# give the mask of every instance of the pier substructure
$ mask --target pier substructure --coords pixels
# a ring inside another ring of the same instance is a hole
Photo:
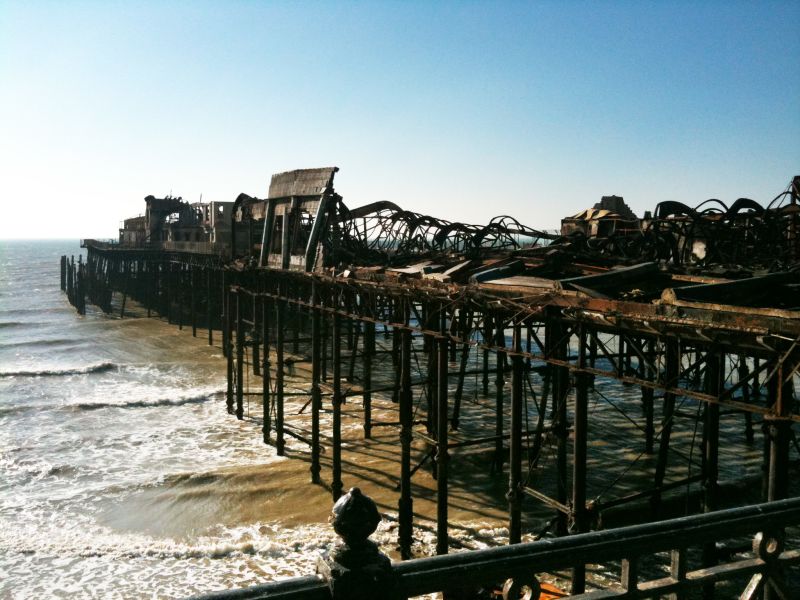
[[[800,359],[800,312],[776,309],[737,307],[664,296],[661,302],[649,303],[601,298],[598,294],[487,283],[460,285],[383,275],[335,275],[266,268],[237,269],[224,266],[218,257],[129,250],[89,245],[86,264],[62,260],[62,287],[74,297],[82,295],[103,310],[126,316],[132,299],[150,312],[196,331],[207,327],[209,344],[218,330],[228,362],[226,409],[243,419],[251,396],[259,397],[262,439],[283,455],[288,437],[309,449],[311,483],[329,486],[335,500],[349,484],[342,434],[343,407],[359,413],[365,439],[381,427],[396,430],[400,454],[397,477],[398,539],[402,557],[413,556],[413,477],[427,463],[437,480],[437,553],[448,553],[448,509],[453,485],[452,470],[465,452],[483,452],[492,477],[506,480],[510,544],[549,531],[561,535],[585,532],[613,521],[621,507],[635,507],[647,517],[665,516],[676,495],[708,512],[721,507],[719,469],[741,473],[744,486],[753,488],[746,468],[735,465],[737,449],[763,444],[763,498],[772,500],[787,496],[794,423],[798,422],[797,388]],[[286,390],[286,370],[301,374],[306,367],[308,386]],[[300,414],[286,414],[284,404],[288,394],[309,399]],[[620,447],[613,462],[599,456],[598,447]],[[572,592],[583,590],[584,570],[575,568]],[[716,549],[709,545],[702,555],[705,566],[714,565]],[[553,517],[544,527],[529,516],[535,512]],[[639,388],[636,403],[625,387]]]

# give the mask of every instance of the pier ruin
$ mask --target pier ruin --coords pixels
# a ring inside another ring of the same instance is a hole
[[[452,468],[465,452],[479,453],[492,477],[505,481],[509,544],[547,532],[562,536],[602,527],[606,514],[634,504],[646,521],[664,517],[667,496],[692,497],[702,512],[715,512],[723,503],[719,469],[756,455],[756,476],[742,467],[744,485],[761,501],[777,501],[790,495],[792,452],[797,452],[798,390],[800,359],[800,176],[766,206],[744,198],[727,205],[715,199],[695,207],[664,201],[640,219],[626,212],[621,198],[565,219],[560,232],[535,230],[505,215],[479,227],[410,212],[386,200],[350,209],[333,187],[337,167],[276,173],[263,200],[242,194],[232,203],[188,204],[177,198],[147,198],[147,215],[125,221],[118,241],[83,240],[87,261],[62,258],[60,283],[81,314],[89,303],[124,316],[129,300],[213,343],[218,332],[227,363],[226,411],[241,420],[249,403],[257,404],[263,440],[283,455],[288,437],[309,448],[309,482],[328,485],[335,501],[347,485],[341,434],[343,406],[359,415],[365,440],[379,430],[393,432],[399,452],[398,541],[402,558],[411,558],[414,521],[413,479],[419,468],[431,468],[436,481],[437,554],[447,554]],[[525,507],[533,505],[553,516],[534,532],[525,522]],[[593,449],[622,439],[627,450],[601,464]],[[585,590],[585,566],[576,565],[570,577],[573,595]],[[719,558],[711,542],[703,548],[702,565],[711,568]],[[304,375],[308,386],[286,388],[288,372]],[[638,400],[621,403],[612,390],[621,388]],[[301,411],[285,409],[290,401],[300,403]]]

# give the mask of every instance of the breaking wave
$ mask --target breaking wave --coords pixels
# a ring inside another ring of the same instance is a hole
[[[57,338],[55,339],[46,339],[42,340],[38,339],[33,339],[21,341],[17,341],[8,343],[4,342],[0,343],[0,347],[5,348],[15,348],[34,347],[38,348],[75,346],[81,344],[81,340],[73,338]]]
[[[47,461],[27,460],[23,459],[18,461],[6,458],[0,458],[0,466],[8,473],[14,472],[23,474],[28,479],[35,479],[39,480],[49,477],[60,477],[67,478],[72,477],[80,472],[77,466],[65,464],[53,464]]]
[[[84,411],[97,410],[109,408],[146,408],[166,406],[177,406],[189,404],[200,404],[208,401],[222,393],[221,390],[210,393],[188,396],[181,396],[170,398],[162,398],[151,400],[138,400],[126,402],[114,403],[101,402],[95,403],[78,403],[64,406],[64,408],[77,411]]]
[[[0,418],[13,416],[35,411],[62,410],[74,412],[101,410],[111,408],[133,409],[138,408],[146,408],[176,406],[204,403],[224,393],[224,389],[210,392],[190,395],[179,395],[175,397],[167,397],[150,400],[133,400],[126,402],[83,402],[72,404],[19,404],[8,406],[0,406]]]
[[[39,377],[66,376],[106,372],[120,369],[117,364],[110,362],[103,362],[103,363],[92,365],[86,367],[66,369],[36,370],[6,371],[0,371],[0,377]]]
[[[155,539],[145,535],[133,533],[115,534],[109,531],[94,531],[91,537],[60,531],[47,534],[31,534],[27,531],[10,531],[0,532],[0,538],[9,553],[54,555],[77,557],[141,558],[201,559],[205,558],[222,559],[238,555],[258,556],[267,559],[285,559],[291,561],[291,567],[296,568],[297,553],[306,554],[314,561],[319,551],[326,549],[335,541],[335,534],[323,527],[309,526],[307,535],[303,536],[270,523],[256,523],[245,527],[219,527],[220,531],[210,531],[211,535],[201,535],[196,539],[184,542],[171,539]]]

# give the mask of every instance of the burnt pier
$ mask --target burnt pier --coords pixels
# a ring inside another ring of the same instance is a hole
[[[367,440],[380,428],[393,430],[399,448],[398,541],[403,558],[411,558],[414,521],[413,477],[424,465],[436,478],[437,554],[447,554],[452,467],[467,450],[481,452],[487,470],[507,488],[508,543],[518,544],[525,534],[580,534],[601,526],[607,513],[632,504],[650,521],[664,517],[666,496],[690,495],[703,513],[722,508],[720,470],[746,451],[761,457],[755,498],[770,502],[790,496],[792,457],[797,458],[798,387],[800,360],[800,177],[766,207],[743,198],[728,206],[716,200],[693,208],[676,202],[663,202],[642,219],[600,206],[566,219],[561,232],[538,231],[505,216],[478,227],[409,212],[387,201],[350,209],[332,187],[337,168],[297,170],[273,176],[266,200],[241,194],[235,202],[193,206],[176,199],[147,197],[147,216],[127,220],[118,243],[84,240],[87,261],[62,258],[62,287],[82,315],[88,303],[124,316],[129,302],[221,345],[227,360],[226,411],[242,420],[250,403],[257,404],[262,439],[283,455],[289,438],[309,449],[309,483],[327,485],[335,501],[348,486],[342,443],[343,409],[358,413]],[[614,462],[598,466],[593,448],[621,439],[636,452],[622,452]],[[525,521],[526,507],[535,504],[553,515],[546,528],[532,531]],[[585,584],[584,566],[574,567],[571,592],[581,594]],[[719,558],[712,542],[703,549],[702,566],[711,568]],[[288,372],[304,374],[306,387],[287,386]],[[638,399],[635,408],[614,395],[621,388]],[[618,413],[619,428],[610,427],[600,411]],[[301,401],[301,411],[287,411],[287,403]]]

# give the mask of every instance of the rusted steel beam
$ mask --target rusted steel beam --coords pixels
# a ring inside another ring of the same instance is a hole
[[[572,512],[572,508],[565,503],[550,497],[538,490],[529,486],[523,486],[522,490],[526,494],[536,499],[545,505],[557,511],[558,515],[563,515],[565,520]]]
[[[650,387],[657,390],[666,391],[665,385],[650,381],[634,376],[625,376],[619,377],[614,373],[586,366],[585,371],[591,374],[616,378],[623,382]],[[687,388],[676,389],[675,392],[704,402],[720,402],[718,398]],[[726,399],[724,403],[734,408],[761,414],[770,414],[769,410],[761,407]],[[523,356],[529,357],[535,360],[543,360],[549,364],[566,366],[571,370],[577,370],[571,362],[562,362],[551,357],[547,357],[537,353],[529,354],[523,352]],[[506,348],[492,344],[482,345],[477,341],[459,339],[460,342],[478,346],[494,352],[505,352],[508,356],[512,353]],[[415,332],[430,336],[441,335],[440,331],[428,330],[418,326],[409,325]],[[343,311],[338,311],[343,317],[360,319],[366,322],[370,322],[372,318]],[[288,302],[303,306],[309,306],[306,302],[293,298],[285,298]],[[800,415],[788,415],[788,419],[800,421]],[[399,325],[390,321],[387,325],[392,326]],[[331,309],[321,308],[329,312],[338,312]]]
[[[778,272],[750,278],[719,283],[714,283],[680,287],[667,288],[662,295],[664,299],[671,302],[682,301],[710,304],[723,305],[732,299],[744,301],[743,308],[757,296],[770,292],[774,286],[789,283],[797,283],[800,278],[795,272]]]
[[[508,303],[507,309],[520,317],[540,315],[545,306],[575,309],[566,312],[569,317],[592,322],[608,331],[620,330],[629,332],[668,335],[672,332],[688,339],[700,331],[709,332],[696,338],[707,343],[709,334],[725,333],[750,336],[754,348],[762,347],[755,336],[785,335],[794,340],[800,333],[800,313],[794,313],[798,317],[794,321],[761,314],[743,314],[733,311],[698,310],[676,307],[604,301],[600,304],[594,299],[571,299],[562,295],[548,295],[527,299],[523,305],[518,301]],[[366,289],[405,296],[408,290],[370,286]],[[480,301],[503,306],[503,298],[487,298]],[[439,334],[438,330],[419,326],[418,330],[434,335]],[[431,290],[418,290],[423,294]]]

